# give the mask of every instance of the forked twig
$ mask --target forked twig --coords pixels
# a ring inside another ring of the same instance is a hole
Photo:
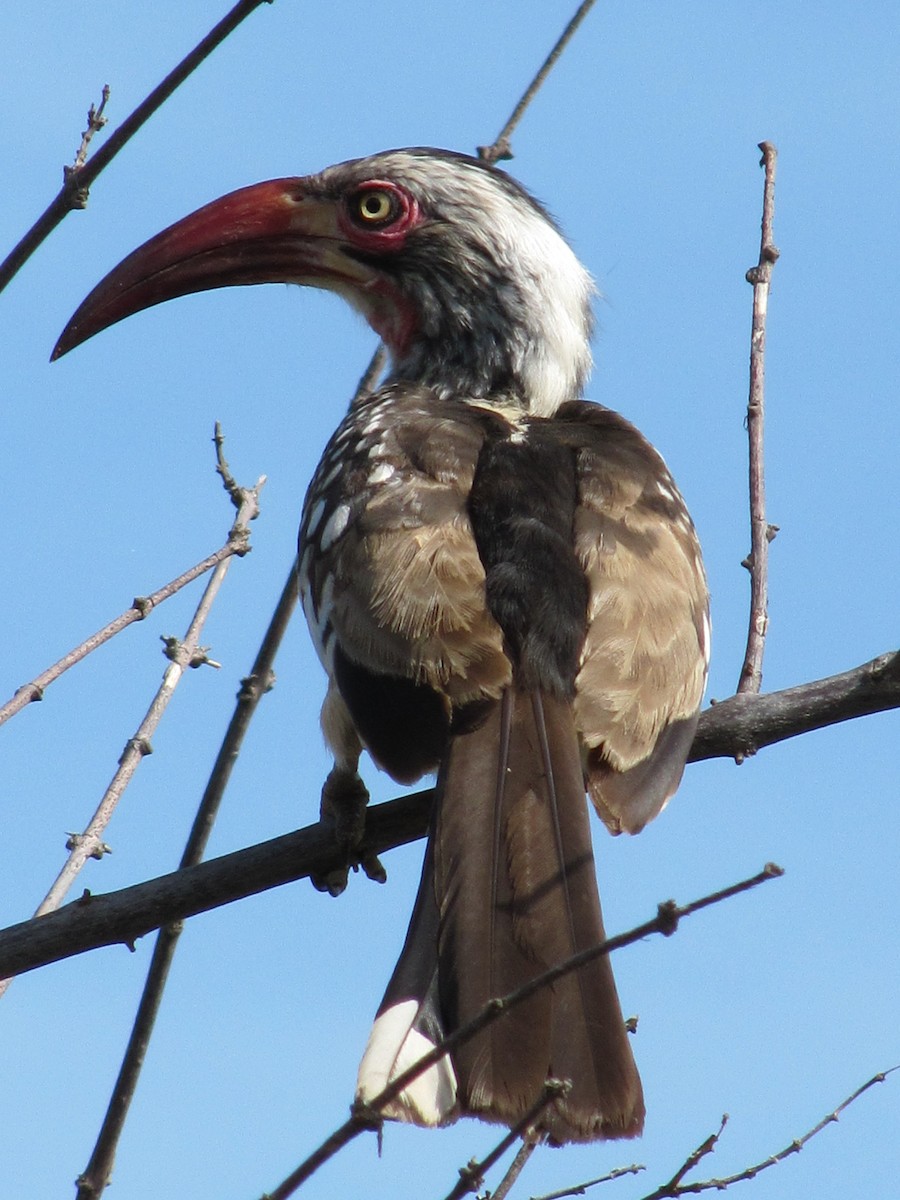
[[[78,1180],[77,1200],[97,1200],[109,1181],[116,1150],[135,1090],[183,923],[178,920],[163,927],[158,935],[141,999],[120,1069],[90,1161]],[[261,699],[272,687],[274,680],[274,660],[297,602],[296,576],[292,568],[249,675],[242,682],[235,709],[213,767],[190,832],[180,863],[181,870],[201,862],[226,787],[250,721]]]
[[[857,1089],[801,1137],[794,1139],[780,1151],[759,1162],[728,1176],[690,1183],[681,1182],[703,1157],[714,1151],[728,1120],[727,1113],[722,1119],[718,1131],[710,1135],[685,1161],[669,1182],[644,1196],[640,1200],[676,1200],[680,1197],[712,1190],[723,1191],[733,1184],[753,1179],[763,1171],[783,1161],[800,1150],[829,1124],[837,1122],[839,1115],[857,1099],[876,1084],[882,1082],[900,1066],[896,1066],[875,1075]]]
[[[200,634],[229,568],[231,559],[229,554],[218,563],[205,589],[183,640],[163,637],[166,656],[170,661],[164,673],[162,682],[135,734],[130,738],[119,760],[118,766],[89,823],[81,833],[70,835],[67,844],[69,855],[60,872],[35,913],[36,918],[57,910],[75,879],[90,858],[100,858],[110,850],[102,840],[102,835],[143,757],[152,752],[151,739],[185,671],[204,664],[214,665],[199,642]],[[263,476],[252,489],[230,490],[232,501],[240,506],[230,537],[238,530],[246,543],[248,523],[258,515],[258,494],[264,482]],[[10,981],[0,978],[0,996],[4,993]],[[223,461],[218,447],[220,474]]]
[[[759,692],[761,687],[763,654],[768,621],[768,544],[778,532],[778,527],[768,523],[766,514],[764,462],[765,349],[768,298],[773,267],[779,256],[773,235],[775,178],[777,161],[777,149],[767,141],[759,144],[765,175],[759,263],[747,272],[746,278],[753,286],[753,308],[750,359],[750,380],[747,422],[749,445],[749,472],[751,551],[742,564],[750,571],[751,582],[749,631],[745,656],[737,688],[738,693]]]
[[[477,1193],[483,1183],[484,1175],[520,1137],[526,1136],[523,1147],[516,1156],[517,1163],[525,1148],[529,1146],[533,1149],[535,1143],[528,1138],[529,1133],[534,1133],[534,1125],[541,1113],[552,1103],[571,1090],[571,1082],[552,1078],[546,1080],[539,1098],[520,1121],[515,1124],[499,1142],[495,1148],[481,1160],[473,1160],[459,1170],[460,1179],[444,1200],[460,1200],[470,1193]],[[491,1199],[496,1200],[496,1192]]]

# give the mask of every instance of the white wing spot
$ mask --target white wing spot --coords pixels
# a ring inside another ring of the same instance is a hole
[[[349,521],[350,513],[350,506],[346,504],[340,504],[333,512],[326,522],[319,539],[319,551],[325,553],[343,533]]]
[[[308,537],[314,534],[320,522],[325,510],[325,500],[319,499],[310,511],[306,524],[306,536]]]
[[[396,473],[396,469],[391,463],[380,463],[370,473],[367,480],[368,485],[376,485],[384,483],[391,479]]]

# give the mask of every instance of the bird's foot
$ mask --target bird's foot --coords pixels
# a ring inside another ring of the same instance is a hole
[[[326,891],[334,897],[340,894],[346,889],[350,869],[356,870],[361,867],[368,878],[380,883],[385,882],[387,877],[385,869],[376,855],[360,853],[365,830],[365,814],[370,795],[358,773],[336,766],[329,773],[322,790],[320,810],[320,821],[331,828],[338,848],[345,861],[323,874],[312,873],[311,880],[317,890]]]

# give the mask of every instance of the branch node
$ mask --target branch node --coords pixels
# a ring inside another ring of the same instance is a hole
[[[91,891],[85,888],[82,894],[74,903],[80,907],[85,907],[89,905],[93,899]]]
[[[274,688],[276,681],[275,671],[269,669],[262,675],[251,674],[241,679],[237,699],[240,704],[254,703]]]
[[[144,596],[136,596],[132,602],[132,608],[138,612],[140,621],[145,619],[153,609],[154,604],[151,598]]]
[[[502,135],[496,142],[488,146],[477,146],[478,158],[491,165],[499,161],[509,161],[515,157],[508,137]]]
[[[118,761],[120,765],[128,754],[135,750],[141,757],[148,756],[153,753],[153,748],[149,739],[145,737],[133,737],[127,740],[124,750]]]
[[[95,835],[67,832],[67,839],[65,845],[66,850],[70,852],[82,848],[86,845],[92,846],[87,856],[100,861],[105,855],[113,852],[111,847],[107,843],[97,840]]]
[[[380,1112],[369,1104],[356,1099],[350,1107],[351,1117],[355,1125],[364,1130],[371,1130],[379,1135],[379,1144],[383,1127],[384,1119]]]
[[[657,920],[660,933],[667,937],[673,935],[678,927],[680,914],[678,904],[673,900],[669,900],[658,905]]]

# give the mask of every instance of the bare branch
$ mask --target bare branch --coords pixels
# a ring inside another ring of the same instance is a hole
[[[199,577],[213,569],[233,555],[242,556],[248,549],[246,528],[236,523],[232,527],[226,542],[222,547],[150,595],[136,597],[129,608],[65,655],[30,682],[20,687],[9,700],[0,707],[0,726],[32,702],[42,700],[47,687],[88,655],[130,625],[146,618],[153,609]]]
[[[837,723],[900,707],[900,651],[891,651],[846,672],[791,688],[765,694],[744,693],[716,703],[703,712],[688,761],[697,761],[715,757],[733,757],[739,762],[768,745]]]
[[[779,529],[768,523],[766,515],[764,466],[764,422],[766,326],[768,298],[773,267],[780,254],[773,239],[774,197],[777,151],[770,142],[761,142],[760,147],[765,175],[759,263],[747,272],[746,278],[753,286],[753,308],[750,359],[750,383],[747,419],[749,446],[749,473],[751,552],[743,564],[751,573],[750,621],[745,656],[737,689],[738,693],[758,693],[761,687],[764,647],[768,621],[768,545]]]
[[[198,866],[68,907],[61,912],[0,931],[0,976],[20,973],[104,945],[127,944],[170,921],[187,917],[313,873],[326,874],[342,863],[329,830],[316,825]],[[899,651],[881,656],[849,672],[776,693],[734,696],[709,708],[702,715],[690,756],[692,762],[721,756],[740,759],[769,744],[851,718],[900,707],[900,655]],[[433,793],[428,789],[369,809],[362,853],[377,855],[425,836]]]
[[[884,1082],[888,1075],[898,1070],[900,1066],[895,1066],[887,1070],[878,1073],[858,1088],[831,1112],[827,1114],[811,1129],[799,1138],[794,1139],[780,1151],[755,1164],[728,1176],[690,1183],[681,1182],[685,1176],[706,1155],[713,1152],[728,1120],[727,1115],[723,1117],[718,1131],[710,1135],[685,1161],[670,1181],[645,1196],[640,1200],[676,1200],[680,1197],[712,1190],[723,1191],[735,1183],[751,1180],[763,1171],[783,1161],[791,1155],[800,1151],[814,1137],[828,1125],[837,1122],[840,1114],[864,1093],[876,1084]]]
[[[541,1139],[533,1135],[526,1135],[521,1146],[500,1182],[491,1194],[491,1200],[505,1200],[537,1146],[540,1144]]]
[[[183,924],[177,920],[164,926],[158,936],[132,1030],[96,1143],[87,1166],[78,1179],[77,1200],[97,1200],[109,1182],[117,1147],[137,1084]],[[296,576],[293,565],[249,675],[242,681],[235,709],[214,764],[191,829],[180,863],[181,870],[202,860],[229,779],[251,719],[260,701],[274,684],[274,660],[297,602]],[[215,436],[218,466],[226,487],[236,502],[241,493],[234,483],[222,452],[221,429],[217,422]]]
[[[35,914],[37,918],[56,910],[88,860],[102,857],[108,850],[101,836],[144,756],[152,752],[151,740],[174,693],[186,670],[210,662],[204,649],[199,646],[200,635],[230,566],[232,556],[227,556],[218,563],[203,593],[183,640],[163,637],[166,647],[164,652],[170,661],[157,692],[135,734],[128,742],[119,760],[118,766],[91,820],[81,834],[70,835],[67,845],[69,856]],[[253,489],[232,490],[232,500],[240,505],[232,533],[237,529],[246,534],[248,522],[258,515],[258,492],[265,479],[261,479]],[[9,979],[0,977],[0,997],[7,990]]]
[[[379,343],[369,363],[360,379],[355,392],[354,399],[360,398],[373,390],[385,366],[387,359],[387,351],[383,343]]]
[[[532,1197],[532,1200],[565,1200],[569,1197],[584,1195],[588,1189],[614,1180],[627,1175],[635,1175],[647,1169],[643,1164],[632,1164],[628,1166],[616,1168],[606,1174],[562,1190],[557,1191],[538,1197]]]
[[[492,164],[498,161],[511,159],[513,155],[510,143],[511,136],[548,76],[592,7],[596,0],[583,0],[519,101],[495,140],[490,146],[482,146],[478,148],[479,158]]]
[[[354,1104],[349,1119],[335,1131],[271,1193],[266,1193],[262,1200],[287,1200],[318,1168],[362,1132],[380,1128],[380,1112],[420,1075],[459,1045],[467,1041],[531,996],[597,958],[605,956],[654,934],[670,936],[675,932],[681,919],[698,911],[755,887],[783,873],[780,867],[770,863],[757,875],[682,906],[670,901],[659,904],[655,918],[627,932],[608,939],[573,956],[545,971],[507,995],[490,1000],[479,1013],[398,1075],[369,1104]]]
[[[0,292],[7,285],[21,267],[70,211],[85,207],[90,186],[100,173],[131,138],[177,88],[241,22],[263,3],[272,3],[274,0],[240,0],[234,7],[145,99],[114,132],[91,160],[65,169],[63,187],[42,215],[0,265]]]
[[[481,1160],[473,1160],[459,1170],[460,1179],[444,1200],[460,1200],[469,1193],[477,1193],[483,1183],[484,1175],[521,1136],[533,1133],[534,1124],[545,1108],[571,1090],[570,1082],[556,1079],[547,1079],[538,1099],[521,1120],[513,1126],[492,1151]],[[526,1140],[523,1147],[534,1147],[535,1142]],[[522,1151],[515,1157],[518,1162]]]

